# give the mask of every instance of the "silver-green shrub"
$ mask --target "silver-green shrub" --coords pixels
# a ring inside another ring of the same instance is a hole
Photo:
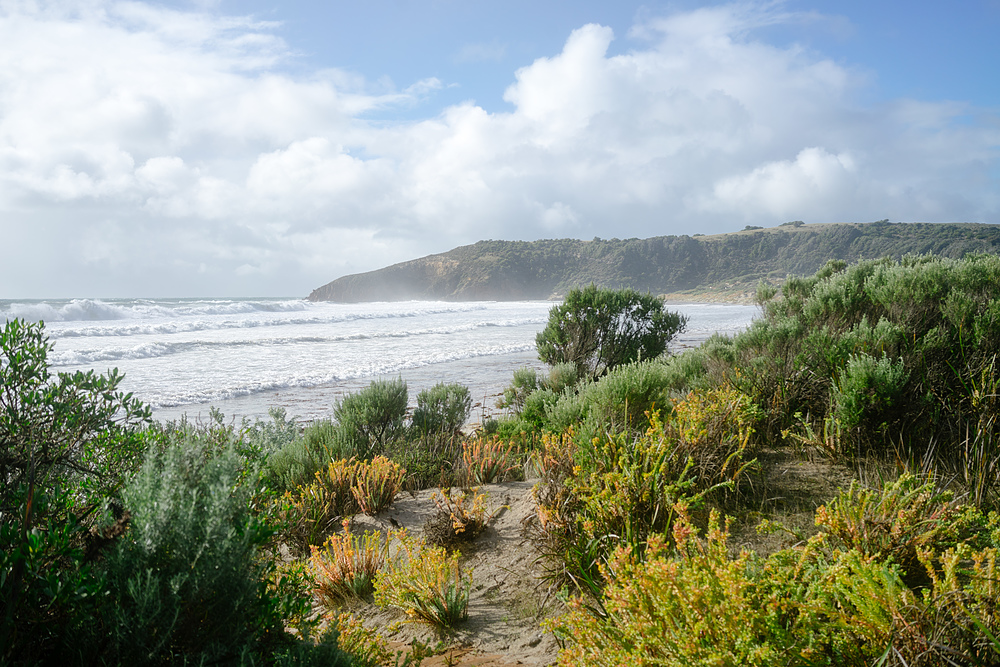
[[[287,641],[281,609],[296,605],[295,600],[279,600],[266,583],[274,565],[260,553],[272,532],[249,512],[253,486],[240,483],[243,461],[232,449],[217,453],[208,442],[181,437],[160,453],[151,453],[140,472],[124,491],[125,506],[131,515],[130,530],[107,557],[106,570],[110,597],[101,617],[107,637],[100,655],[105,662],[143,664],[186,662],[242,662],[247,655],[263,655],[281,647]],[[308,607],[307,598],[297,603]]]
[[[468,388],[458,383],[439,383],[428,389],[422,390],[417,397],[417,405],[412,417],[412,425],[420,433],[442,432],[447,433],[454,433],[460,430],[470,416],[472,403],[471,396]]]
[[[368,387],[355,393],[345,395],[334,404],[334,416],[337,422],[337,432],[338,446],[346,450],[350,449],[358,458],[368,459],[383,452],[385,446],[403,434],[408,401],[407,385],[400,377],[393,380],[373,380]]]

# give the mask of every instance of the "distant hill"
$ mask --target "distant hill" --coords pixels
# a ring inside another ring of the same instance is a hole
[[[630,287],[641,291],[680,297],[716,293],[725,298],[747,296],[761,279],[776,282],[790,274],[805,275],[815,272],[830,258],[854,262],[862,259],[932,253],[957,258],[971,252],[1000,252],[1000,225],[899,223],[880,222],[868,223],[806,224],[792,222],[776,227],[709,236],[664,236],[645,239],[504,241],[488,240],[369,272],[343,276],[311,292],[309,300],[349,302],[421,299],[426,300],[521,300],[558,298],[572,288],[593,283],[602,287]]]

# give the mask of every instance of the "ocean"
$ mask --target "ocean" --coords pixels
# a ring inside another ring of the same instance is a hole
[[[476,405],[473,420],[496,411],[495,401],[515,369],[525,366],[544,368],[535,355],[534,337],[545,325],[552,302],[390,302],[351,304],[315,303],[293,298],[212,299],[85,299],[30,301],[0,300],[0,321],[16,318],[45,322],[45,330],[54,347],[48,358],[52,372],[117,368],[126,375],[121,387],[153,407],[155,419],[206,418],[212,405],[231,418],[266,418],[270,407],[280,407],[301,422],[330,417],[336,397],[366,386],[372,379],[399,376],[408,382],[411,404],[420,390],[441,382],[458,382],[469,387]],[[733,334],[747,327],[759,310],[753,306],[726,304],[677,304],[668,307],[689,316],[688,329],[670,344],[673,352],[697,345],[714,333]]]

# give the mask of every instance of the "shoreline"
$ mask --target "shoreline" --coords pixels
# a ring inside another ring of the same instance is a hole
[[[177,420],[186,415],[188,419],[207,419],[211,407],[221,410],[227,420],[239,420],[243,418],[268,420],[268,409],[275,407],[284,408],[288,419],[294,418],[300,424],[332,418],[334,402],[346,394],[365,388],[373,381],[401,377],[407,384],[410,408],[415,406],[418,393],[441,382],[456,382],[469,388],[473,406],[470,422],[479,422],[482,418],[500,412],[494,405],[516,369],[527,366],[542,370],[546,366],[539,360],[535,350],[493,356],[449,361],[408,369],[403,372],[355,378],[335,383],[255,393],[208,402],[169,406],[154,409],[153,418],[160,422]]]

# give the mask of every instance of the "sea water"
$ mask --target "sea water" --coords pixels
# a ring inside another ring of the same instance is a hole
[[[48,358],[53,372],[118,369],[126,375],[120,388],[152,406],[157,420],[205,417],[212,405],[229,417],[263,418],[271,407],[280,407],[302,422],[330,416],[337,397],[364,387],[375,378],[402,377],[409,385],[411,404],[420,390],[441,382],[456,382],[469,386],[479,415],[495,411],[495,401],[517,367],[543,367],[535,352],[535,335],[545,326],[552,301],[492,302],[386,302],[353,304],[313,303],[301,299],[249,298],[243,299],[89,299],[0,302],[0,321],[16,318],[45,322],[45,331],[54,347]],[[748,326],[758,310],[753,306],[725,304],[679,304],[668,307],[689,317],[687,330],[672,341],[672,351],[695,346],[714,333],[733,334]]]

